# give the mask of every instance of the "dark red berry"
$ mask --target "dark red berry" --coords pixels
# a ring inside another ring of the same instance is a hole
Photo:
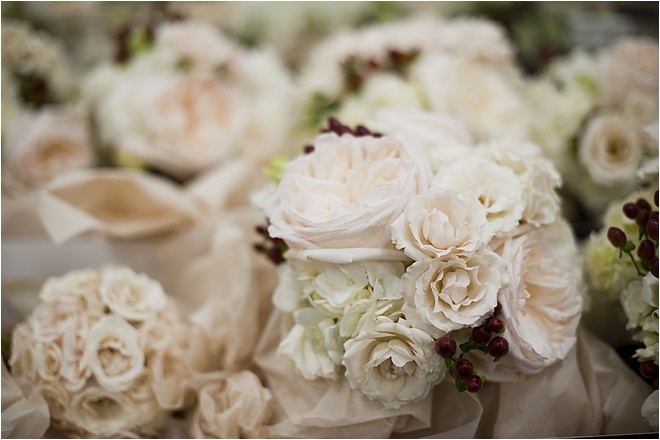
[[[610,227],[607,232],[607,237],[610,242],[614,247],[619,248],[623,247],[627,243],[627,238],[624,232],[620,229],[616,227]]]
[[[488,343],[488,350],[490,355],[496,358],[500,358],[504,356],[508,353],[509,349],[509,345],[508,341],[504,338],[500,336],[496,336]]]
[[[501,313],[502,307],[501,303],[498,301],[493,313],[494,316],[498,316]]]
[[[435,348],[437,353],[444,358],[449,358],[455,355],[457,349],[457,345],[455,341],[449,336],[445,335],[438,339],[435,344]]]
[[[658,366],[654,362],[649,360],[650,361],[645,361],[640,363],[639,368],[640,373],[643,377],[648,378],[654,378],[658,376],[659,371]]]
[[[280,265],[280,264],[284,263],[285,260],[282,254],[282,253],[277,247],[273,246],[268,251],[268,256],[271,261],[276,265]]]
[[[467,379],[472,376],[472,373],[474,369],[473,364],[469,360],[465,359],[460,359],[456,364],[455,369],[456,373],[456,377],[463,379]]]
[[[640,242],[640,243],[637,249],[637,253],[640,258],[645,261],[652,261],[655,257],[655,247],[652,241],[648,240],[644,240]]]
[[[483,383],[481,377],[477,375],[471,375],[470,377],[466,379],[466,390],[471,393],[475,393],[481,390],[482,388]]]
[[[306,145],[304,148],[304,153],[307,154],[311,154],[313,151],[314,153],[315,147],[312,145]]]
[[[636,201],[637,206],[642,210],[651,211],[651,207],[649,203],[646,199],[640,198]]]
[[[651,217],[647,223],[646,228],[648,234],[650,238],[656,241],[658,241],[658,237],[659,223],[658,219],[651,216]]]
[[[266,249],[264,245],[260,243],[255,243],[254,246],[254,248],[257,252],[264,253],[266,252]]]
[[[480,326],[472,328],[472,338],[476,343],[481,344],[486,344],[490,340],[491,332],[484,326]]]
[[[633,203],[626,203],[623,207],[623,212],[626,217],[630,219],[635,219],[639,211],[639,208],[637,204]]]
[[[657,208],[659,205],[660,207],[659,202],[659,192],[657,189],[654,194],[654,202]]]
[[[331,117],[329,118],[328,119],[328,128],[332,131],[337,131],[343,127],[343,126],[336,118],[332,117]]]
[[[259,225],[255,227],[256,232],[261,235],[264,236],[268,236],[268,230],[266,226],[263,225]]]
[[[494,317],[489,320],[488,324],[488,328],[491,332],[496,333],[500,333],[504,331],[504,323],[501,319]]]
[[[635,219],[636,224],[640,227],[645,229],[651,214],[650,210],[648,210],[640,209]]]
[[[651,263],[650,268],[650,272],[657,278],[659,278],[658,269],[658,259],[656,259]]]
[[[357,136],[365,136],[370,135],[370,131],[365,127],[361,125],[358,125],[356,128],[355,132]]]

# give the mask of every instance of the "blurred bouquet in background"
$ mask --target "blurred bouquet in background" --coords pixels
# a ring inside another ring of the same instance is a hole
[[[205,438],[442,436],[460,438],[566,436],[639,433],[657,428],[658,302],[657,265],[658,93],[657,3],[627,2],[2,2],[2,429],[3,437],[194,437]]]

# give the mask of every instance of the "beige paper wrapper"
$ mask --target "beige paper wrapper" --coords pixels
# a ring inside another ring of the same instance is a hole
[[[86,170],[66,175],[49,184],[39,195],[37,210],[39,217],[50,236],[57,243],[62,243],[76,236],[89,231],[98,231],[115,238],[134,239],[175,230],[190,224],[198,214],[198,207],[181,190],[167,181],[138,171],[123,169],[109,169],[107,170]]]
[[[50,414],[47,403],[38,391],[27,381],[22,378],[13,378],[2,361],[2,438],[40,438],[45,434],[50,424]]]
[[[386,410],[377,402],[370,401],[358,391],[351,390],[346,382],[307,381],[289,369],[277,358],[276,349],[287,319],[275,311],[257,349],[257,361],[277,402],[275,423],[269,427],[269,435],[276,437],[314,438],[383,438],[392,436],[418,438],[531,438],[636,433],[649,432],[650,428],[641,416],[641,406],[652,390],[621,360],[612,348],[585,330],[580,328],[577,345],[565,360],[550,367],[538,374],[514,383],[487,383],[479,394],[457,393],[449,376],[435,388],[430,396],[421,402],[392,411]]]

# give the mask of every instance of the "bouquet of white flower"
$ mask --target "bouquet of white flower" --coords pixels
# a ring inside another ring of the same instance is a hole
[[[575,343],[582,304],[577,275],[570,263],[576,252],[569,230],[560,227],[555,189],[560,183],[556,171],[533,144],[503,141],[475,145],[430,145],[417,140],[436,125],[415,123],[418,113],[399,112],[400,120],[408,121],[407,129],[388,136],[360,126],[353,130],[334,119],[303,155],[286,165],[272,200],[264,205],[271,226],[261,229],[266,242],[258,244],[280,267],[281,278],[273,299],[279,309],[293,314],[295,323],[280,344],[279,353],[306,379],[326,378],[334,381],[344,376],[352,388],[392,409],[422,399],[449,373],[460,391],[478,392],[486,380],[504,381],[535,373],[564,358]],[[427,147],[456,159],[430,168]],[[432,114],[423,114],[428,118],[443,118]],[[561,245],[553,241],[561,236]]]
[[[41,301],[26,321],[18,325],[13,332],[11,357],[9,363],[14,377],[26,377],[43,396],[48,404],[52,426],[70,435],[103,437],[133,435],[155,435],[155,429],[167,411],[159,405],[154,388],[160,382],[186,372],[186,352],[189,342],[190,330],[180,317],[174,303],[168,299],[160,283],[125,266],[106,266],[98,270],[78,270],[47,280],[40,292]]]

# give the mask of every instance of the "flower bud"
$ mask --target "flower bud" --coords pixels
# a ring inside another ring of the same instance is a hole
[[[607,237],[610,242],[614,247],[618,248],[622,248],[626,244],[627,238],[624,232],[620,229],[616,227],[610,227],[607,232]]]

